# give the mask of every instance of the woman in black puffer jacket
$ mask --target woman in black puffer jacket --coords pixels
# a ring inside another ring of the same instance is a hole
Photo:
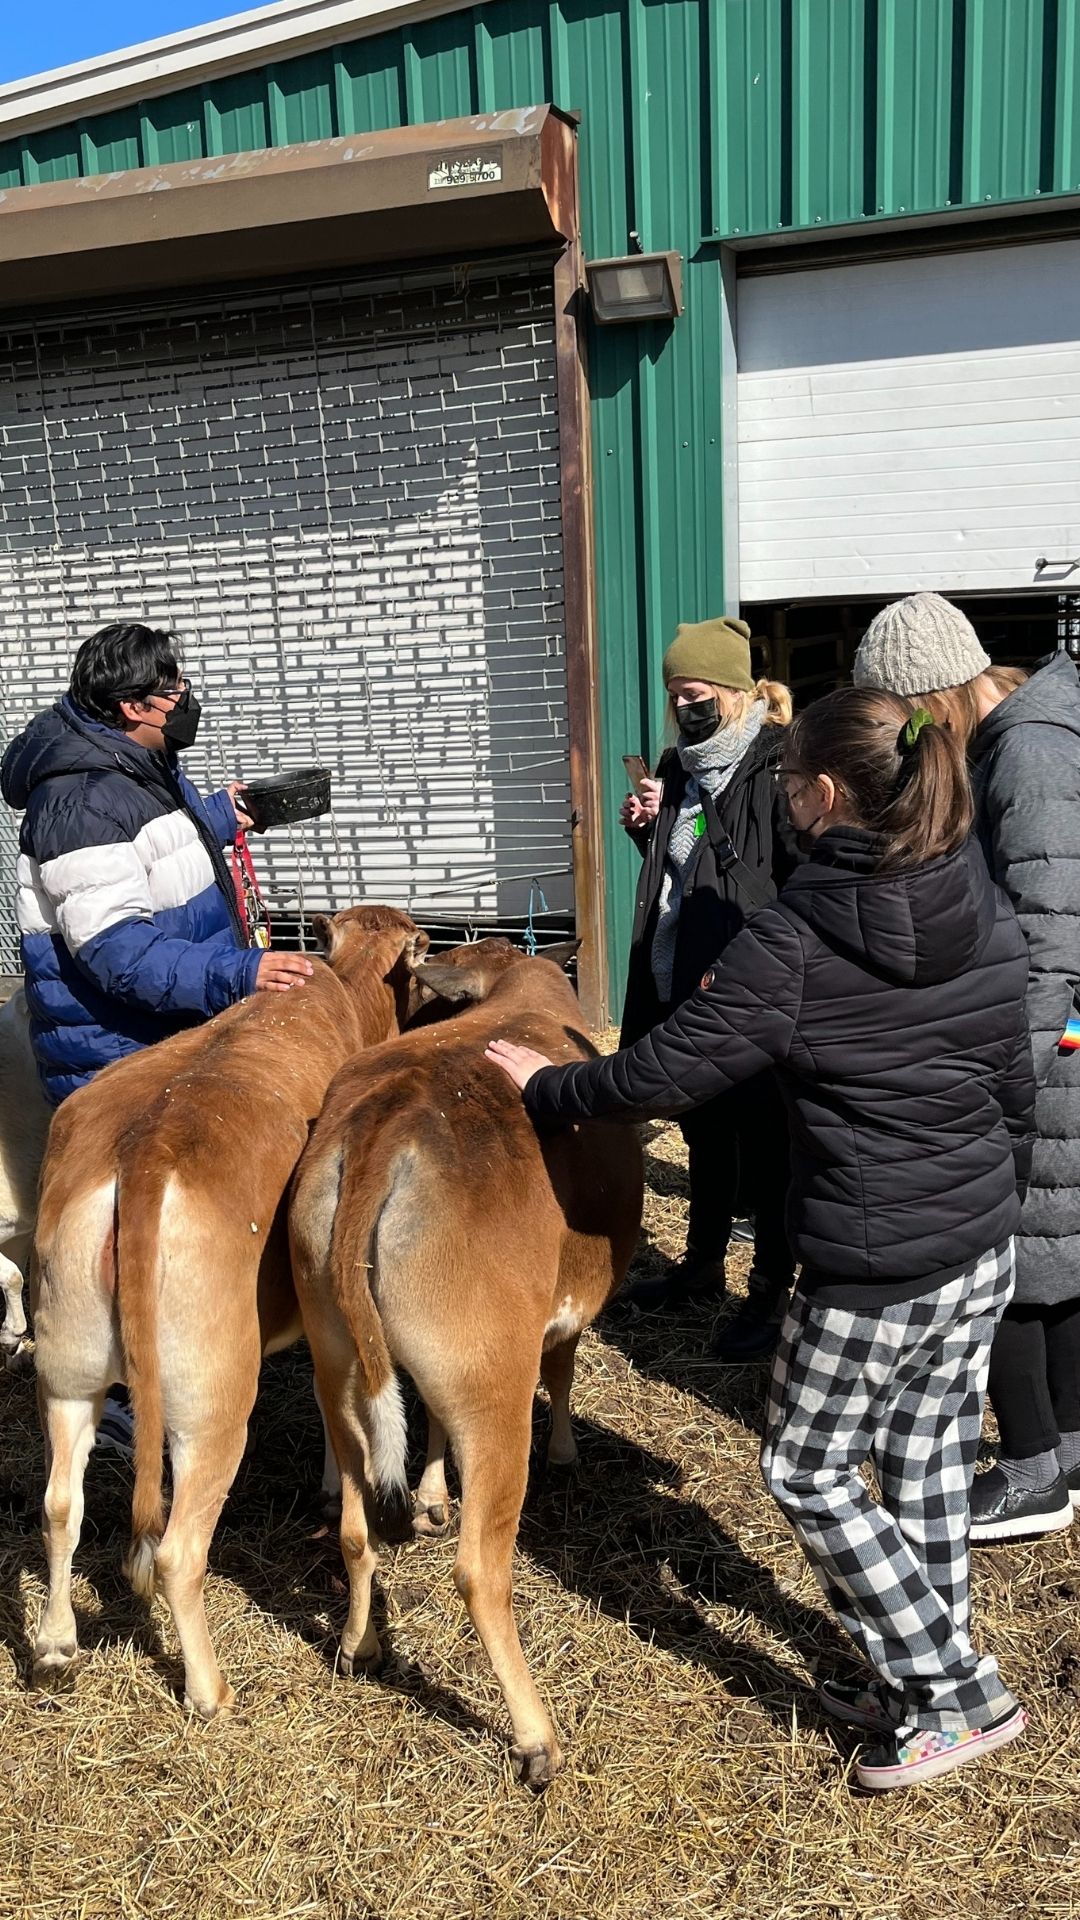
[[[986,1542],[1063,1530],[1080,1504],[1080,1053],[1068,1044],[1067,1029],[1080,993],[1080,687],[1074,662],[1062,651],[1030,673],[993,665],[963,613],[939,596],[923,592],[884,608],[868,629],[854,663],[856,684],[885,687],[929,708],[968,749],[976,807],[976,827],[992,875],[1012,902],[1027,940],[1030,966],[1027,1007],[1038,1090],[1032,1175],[1016,1243],[1016,1285],[991,1356],[990,1395],[1001,1437],[997,1465],[977,1479],[972,1498],[972,1539]]]
[[[812,843],[811,859],[735,939],[692,997],[635,1045],[608,1058],[557,1069],[530,1051],[496,1041],[488,1052],[518,1083],[536,1123],[683,1112],[773,1066],[792,1122],[790,1234],[802,1268],[774,1367],[761,1466],[831,1602],[877,1675],[869,1686],[823,1685],[819,1696],[829,1713],[878,1737],[856,1766],[861,1784],[879,1790],[930,1778],[1018,1735],[1025,1719],[988,1656],[977,1655],[968,1636],[968,1509],[993,1335],[1012,1288],[1014,1235],[1030,1160],[1034,1083],[1024,1011],[1027,959],[1023,933],[968,833],[973,813],[961,745],[944,729],[889,695],[845,690],[818,703],[793,726],[783,770],[794,827]],[[859,1472],[872,1458],[882,1498],[873,1502]]]
[[[669,732],[675,743],[662,755],[656,775],[625,801],[622,820],[642,855],[623,1018],[622,1045],[630,1044],[693,993],[703,974],[762,904],[773,899],[797,861],[777,774],[792,705],[789,690],[774,681],[752,679],[748,625],[738,620],[718,619],[680,628],[662,663]],[[679,1120],[688,1148],[690,1199],[686,1255],[660,1279],[637,1283],[627,1297],[645,1309],[688,1298],[722,1299],[726,1287],[725,1258],[734,1216],[740,1205],[755,1218],[754,1262],[746,1302],[720,1335],[716,1351],[720,1359],[737,1363],[771,1354],[794,1268],[784,1226],[783,1199],[788,1183],[787,1125],[773,1078],[768,1072]]]

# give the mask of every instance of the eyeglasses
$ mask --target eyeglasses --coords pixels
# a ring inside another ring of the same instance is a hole
[[[780,768],[779,777],[784,786],[785,793],[789,801],[797,797],[800,792],[808,788],[812,783],[810,779],[797,770]]]
[[[117,689],[112,696],[116,701],[129,700],[145,704],[153,699],[170,699],[182,710],[189,705],[191,693],[191,683],[185,677],[178,685],[171,687],[133,687]]]

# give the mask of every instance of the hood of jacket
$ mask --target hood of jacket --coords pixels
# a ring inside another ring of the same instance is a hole
[[[971,757],[976,763],[997,746],[1005,734],[1015,727],[1034,723],[1068,732],[1080,739],[1080,681],[1076,664],[1065,651],[1054,654],[1031,674],[1027,681],[1001,701],[977,727],[971,746]]]
[[[158,784],[165,769],[152,764],[157,756],[131,743],[117,730],[84,714],[66,694],[55,706],[37,715],[27,728],[8,745],[0,765],[0,791],[8,805],[19,811],[26,809],[31,792],[42,782],[53,777],[95,771],[122,772],[145,784]]]
[[[814,845],[809,861],[794,873],[783,889],[780,903],[806,921],[825,944],[885,978],[911,987],[930,986],[955,977],[976,964],[993,930],[996,912],[996,893],[978,843],[971,837],[957,850],[916,867],[880,872],[880,841],[870,833],[838,827],[824,833]]]

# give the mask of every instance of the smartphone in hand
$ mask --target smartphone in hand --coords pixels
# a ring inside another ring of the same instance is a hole
[[[650,769],[641,755],[627,754],[621,756],[628,781],[634,793],[640,797],[641,782],[650,777]]]

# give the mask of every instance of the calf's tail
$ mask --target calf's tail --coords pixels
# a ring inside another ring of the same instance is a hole
[[[350,1330],[355,1344],[363,1404],[358,1409],[367,1441],[369,1473],[377,1505],[379,1531],[389,1540],[411,1532],[411,1509],[406,1468],[407,1429],[399,1381],[370,1284],[378,1218],[392,1186],[391,1168],[394,1155],[385,1154],[385,1137],[374,1127],[366,1140],[358,1128],[343,1140],[338,1197],[330,1246],[329,1269],[334,1298]],[[379,1142],[378,1162],[372,1148]]]
[[[158,1340],[158,1268],[160,1219],[166,1183],[173,1170],[172,1161],[150,1142],[121,1168],[117,1189],[116,1259],[120,1334],[134,1423],[134,1488],[132,1506],[132,1541],[124,1569],[135,1591],[148,1599],[154,1591],[155,1557],[165,1526],[162,1486],[164,1446],[164,1421]]]

